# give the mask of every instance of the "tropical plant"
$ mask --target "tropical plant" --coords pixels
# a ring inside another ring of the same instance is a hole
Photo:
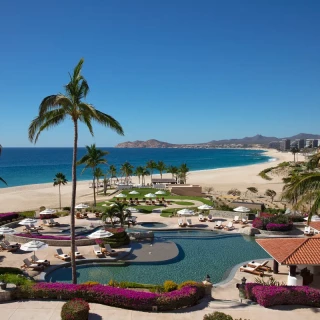
[[[128,183],[129,183],[129,178],[133,173],[133,168],[134,168],[129,162],[125,162],[124,165],[123,163],[120,169],[121,173],[125,176],[125,182]]]
[[[88,303],[84,300],[80,298],[75,298],[73,299],[68,301],[62,306],[61,315],[61,320],[87,320],[89,315],[89,312],[90,308]]]
[[[95,207],[96,205],[96,191],[95,193],[96,185],[96,178],[95,171],[98,166],[99,165],[108,163],[105,157],[108,153],[107,151],[104,151],[100,149],[97,149],[95,144],[90,145],[92,146],[86,146],[87,152],[81,159],[77,161],[77,165],[80,165],[85,164],[85,166],[81,173],[83,173],[86,169],[91,168],[92,172],[93,180],[93,185],[92,183],[93,188],[94,204]],[[96,173],[101,173],[102,171],[98,172]]]
[[[170,166],[167,167],[166,171],[167,173],[171,173],[172,175],[172,179],[176,179],[177,182],[177,176],[179,172],[178,167],[170,165]]]
[[[300,151],[298,147],[296,146],[292,146],[294,147],[291,147],[290,151],[294,156],[294,162],[296,162],[296,158],[295,157],[296,153],[298,153]]]
[[[189,168],[188,168],[186,163],[185,163],[181,164],[181,165],[178,170],[179,173],[178,174],[181,181],[185,184],[187,180],[187,173],[189,172]]]
[[[215,312],[208,314],[204,315],[203,320],[233,320],[233,318],[229,315],[226,314],[222,312],[215,311]]]
[[[108,208],[107,206],[102,214],[101,219],[104,222],[109,218],[112,225],[113,227],[114,225],[114,219],[117,215],[118,212],[117,211],[115,207],[116,206],[109,206]]]
[[[309,159],[307,163],[307,167],[309,170],[313,170],[319,167],[320,161],[320,152],[318,152],[313,155],[309,157]]]
[[[68,181],[63,173],[60,172],[56,174],[54,180],[53,186],[57,186],[58,184],[59,188],[59,207],[61,211],[61,194],[60,189],[61,185],[63,185],[67,184],[67,180]]]
[[[157,169],[157,165],[155,161],[151,160],[149,160],[146,165],[146,168],[149,169],[151,179],[151,183],[152,181],[153,170]]]
[[[5,184],[7,185],[6,181],[2,178],[0,176],[0,181],[1,181]],[[0,145],[0,155],[1,157],[2,149],[2,145]]]
[[[269,189],[267,189],[265,193],[265,195],[271,198],[271,202],[273,202],[274,198],[277,194],[276,191]]]
[[[142,175],[144,171],[144,168],[142,166],[138,166],[137,168],[136,166],[136,169],[134,173],[137,177],[138,175],[139,183],[140,185],[140,180]]]
[[[71,227],[71,256],[72,278],[73,283],[77,282],[75,255],[75,212],[76,190],[77,179],[76,172],[76,167],[78,144],[78,126],[79,122],[83,122],[93,136],[92,122],[96,122],[110,128],[123,136],[123,130],[120,124],[112,117],[94,108],[94,106],[83,101],[86,97],[89,91],[88,83],[81,73],[82,67],[84,60],[80,59],[72,74],[70,74],[70,81],[65,87],[65,94],[50,95],[43,99],[40,105],[38,115],[30,124],[28,132],[30,141],[36,143],[40,135],[43,131],[56,126],[68,118],[72,119],[74,131],[72,170],[72,186],[70,223]]]
[[[97,188],[97,195],[99,192],[100,178],[105,176],[104,175],[104,174],[101,168],[100,167],[96,167],[93,173],[94,176],[96,180]]]
[[[143,167],[143,170],[141,174],[142,178],[142,185],[145,185],[145,177],[150,175],[149,169],[148,171],[146,167]]]
[[[163,170],[164,172],[167,168],[164,162],[162,161],[158,161],[157,166],[158,167],[156,167],[160,174],[162,180],[162,178]]]
[[[250,192],[254,194],[258,193],[258,189],[255,187],[248,187],[246,192],[245,195],[246,197],[248,191],[249,192]]]
[[[227,193],[228,195],[239,196],[241,195],[241,191],[235,188],[234,189],[230,189]]]

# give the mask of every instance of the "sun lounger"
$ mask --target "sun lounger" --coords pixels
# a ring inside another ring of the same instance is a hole
[[[101,247],[100,249],[99,245],[94,245],[93,248],[93,250],[96,256],[99,257],[104,257],[104,255],[101,251]]]
[[[3,240],[3,241],[7,246],[20,248],[22,246],[18,243],[11,243],[7,240]]]
[[[32,263],[36,264],[41,265],[41,264],[45,266],[50,266],[50,261],[48,260],[43,260],[39,259],[34,255],[33,254],[30,258],[31,262]]]
[[[187,226],[189,227],[193,226],[191,219],[187,219]]]
[[[38,230],[42,230],[44,229],[40,226],[35,226],[34,224],[30,224],[30,228],[33,230],[38,231]]]
[[[214,227],[216,229],[222,229],[225,227],[222,225],[222,221],[218,220],[220,221],[217,221]]]
[[[271,269],[268,265],[267,267],[268,261],[264,261],[263,263],[255,262],[256,261],[252,261],[248,263],[248,267],[256,268],[263,271],[269,271],[270,273]]]
[[[60,224],[59,222],[53,221],[55,220],[51,218],[49,223],[52,225],[57,226],[61,225]]]
[[[76,246],[75,248],[75,256],[76,260],[78,258],[83,258],[83,256],[78,250]],[[70,254],[71,256],[71,253]]]
[[[28,269],[30,268],[34,270],[42,270],[40,271],[44,270],[44,265],[35,263],[31,263],[28,259],[24,259],[24,261],[23,259],[24,265],[20,267],[23,268]]]
[[[0,246],[2,250],[5,250],[9,252],[13,252],[17,251],[20,247],[20,244],[19,246],[13,245],[15,246],[11,245],[8,245],[3,242],[0,242]]]
[[[307,236],[315,234],[314,233],[314,231],[310,229],[312,228],[310,226],[306,226],[304,230],[304,235],[308,235]]]
[[[258,271],[258,267],[254,267],[253,269],[253,267],[243,266],[244,267],[240,267],[240,271],[249,273],[261,276],[262,277],[264,273],[263,271],[259,270]]]
[[[178,223],[179,227],[185,227],[185,223],[181,220],[183,219],[178,219]]]
[[[208,216],[208,221],[213,222],[214,220],[212,215],[210,213]]]
[[[109,255],[114,256],[119,254],[114,250],[111,248],[110,244],[105,244],[106,254],[107,255]]]
[[[246,218],[242,218],[241,223],[244,224],[248,224],[248,219]]]
[[[233,223],[231,221],[223,228],[226,229],[228,231],[230,231],[234,229]]]
[[[24,229],[23,230],[24,232],[29,233],[38,233],[40,232],[36,229],[31,228],[30,226],[26,225]]]
[[[206,219],[201,213],[198,218],[199,221],[201,222],[205,222],[206,220]]]
[[[240,222],[239,217],[240,216],[235,216],[233,220],[234,223],[239,223]]]
[[[60,259],[65,260],[69,260],[71,257],[68,255],[63,253],[62,249],[60,248],[56,249],[56,251],[57,252],[54,256]]]

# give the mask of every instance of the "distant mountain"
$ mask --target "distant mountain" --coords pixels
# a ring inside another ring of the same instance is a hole
[[[210,141],[206,143],[190,144],[175,144],[164,142],[157,140],[153,139],[145,141],[139,141],[139,140],[131,142],[130,141],[118,144],[115,148],[180,148],[188,148],[197,147],[201,148],[206,147],[211,147],[225,145],[258,145],[267,146],[270,142],[274,141],[278,141],[284,138],[270,137],[266,137],[259,134],[252,137],[247,137],[234,139],[214,140]],[[301,139],[320,139],[320,135],[308,134],[304,133],[300,133],[291,137],[285,137],[290,140]]]

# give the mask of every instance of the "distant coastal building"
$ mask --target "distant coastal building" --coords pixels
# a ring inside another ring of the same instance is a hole
[[[299,149],[303,149],[305,145],[305,140],[303,139],[295,139],[292,143],[291,145],[292,147],[295,146]]]
[[[282,139],[280,142],[280,149],[281,151],[285,151],[290,150],[290,140],[288,139]]]
[[[315,139],[306,139],[305,146],[307,148],[314,148],[318,147],[319,143],[319,140]]]
[[[270,148],[276,149],[279,150],[280,148],[280,142],[278,141],[273,141],[269,143],[268,146]]]

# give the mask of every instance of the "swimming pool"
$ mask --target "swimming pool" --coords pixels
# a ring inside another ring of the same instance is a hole
[[[140,223],[140,225],[146,228],[162,228],[167,227],[167,225],[163,223],[155,222],[142,222],[144,223]]]
[[[77,266],[78,282],[95,281],[102,283],[108,283],[110,279],[121,281],[129,281],[153,284],[159,284],[169,279],[178,282],[189,280],[202,281],[208,273],[214,283],[220,282],[227,277],[232,267],[244,261],[258,259],[269,258],[269,255],[255,242],[254,238],[237,234],[222,234],[217,232],[184,230],[182,231],[163,231],[155,232],[155,236],[164,240],[175,242],[179,249],[179,254],[175,259],[162,263],[131,263],[127,265],[116,266],[88,265]],[[57,282],[71,282],[71,268],[62,268],[54,271],[46,276],[46,281]]]

